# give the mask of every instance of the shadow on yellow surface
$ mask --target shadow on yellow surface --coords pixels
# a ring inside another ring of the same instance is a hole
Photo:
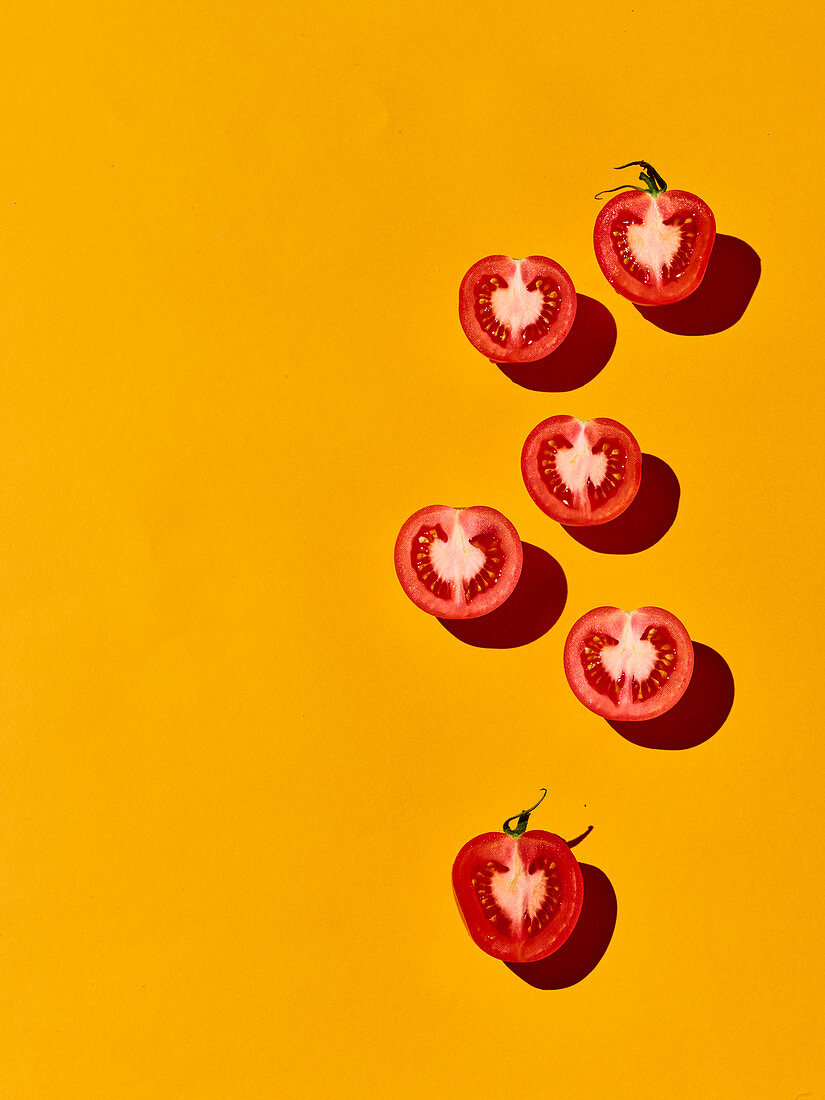
[[[751,299],[761,274],[761,260],[753,248],[738,238],[718,233],[703,281],[697,290],[683,301],[668,305],[655,307],[636,305],[638,312],[654,325],[673,334],[684,335],[708,335],[720,332],[731,327],[741,319]]]
[[[685,749],[701,744],[718,732],[730,713],[734,697],[734,682],[730,668],[720,654],[704,644],[694,642],[694,672],[685,694],[671,710],[656,718],[639,722],[607,722],[611,727],[629,741],[642,747],[664,749]]]
[[[585,295],[577,294],[577,311],[571,330],[560,346],[548,356],[533,363],[512,364],[500,363],[495,364],[510,380],[526,389],[541,392],[567,392],[581,387],[597,376],[610,359],[616,344],[617,328],[613,316],[603,304]]]
[[[675,521],[680,497],[680,485],[675,473],[667,463],[653,455],[643,454],[641,482],[636,496],[625,512],[611,522],[592,527],[580,527],[564,526],[565,531],[580,544],[600,553],[613,554],[632,554],[648,549],[660,540]]]
[[[567,595],[567,580],[560,564],[546,551],[529,543],[523,543],[523,563],[522,572],[516,587],[504,604],[488,614],[476,619],[439,619],[443,626],[458,639],[470,645],[486,648],[513,648],[533,642],[547,632],[558,620],[565,606]]]
[[[580,917],[569,939],[553,954],[545,959],[530,963],[504,963],[511,971],[529,985],[545,990],[566,988],[580,982],[594,969],[606,952],[614,931],[617,913],[617,901],[614,889],[608,877],[597,867],[582,862],[581,867],[584,884],[584,898]]]

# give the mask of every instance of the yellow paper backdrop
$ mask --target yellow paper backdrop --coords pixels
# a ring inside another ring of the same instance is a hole
[[[823,1096],[822,641],[822,15],[810,4],[450,4],[78,3],[11,2],[0,16],[0,1089],[3,1099],[554,1096],[561,1100],[775,1098]],[[533,802],[543,785],[551,790],[532,823],[568,837],[595,826],[576,854],[610,878],[619,910],[613,939],[593,973],[569,988],[538,991],[473,946],[450,897],[450,863],[462,843]],[[592,254],[593,193],[621,182],[614,164],[648,158],[672,186],[700,193],[715,211],[719,232],[745,240],[762,258],[762,277],[743,320],[718,336],[673,336],[652,325],[605,283]],[[565,684],[560,656],[567,630],[583,611],[599,604],[667,606],[731,667],[736,694],[729,720],[706,743],[678,753],[636,747],[578,704]],[[391,568],[394,535],[410,512],[433,502],[496,506],[564,568],[569,594],[559,623],[530,646],[501,650],[466,646],[406,600]],[[556,413],[617,418],[677,474],[682,496],[675,526],[649,551],[612,557],[582,547],[532,505],[519,475],[520,444],[537,421]],[[538,393],[515,385],[471,348],[457,324],[457,284],[471,262],[495,252],[551,255],[616,318],[616,352],[592,382],[569,394]]]

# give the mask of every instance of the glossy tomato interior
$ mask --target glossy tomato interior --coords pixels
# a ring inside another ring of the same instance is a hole
[[[489,507],[479,506],[462,509],[438,505],[421,509],[408,519],[398,535],[395,548],[395,568],[402,586],[411,600],[428,613],[450,619],[479,617],[500,606],[513,590],[521,573],[523,558],[522,544],[514,527],[501,513]]]
[[[560,522],[572,526],[591,526],[609,522],[625,511],[636,495],[640,485],[642,460],[639,445],[627,428],[615,421],[605,418],[584,421],[568,416],[556,416],[543,421],[529,434],[522,451],[522,476],[531,497],[544,512]]]
[[[601,607],[587,613],[572,628],[565,643],[564,660],[565,673],[573,691],[584,705],[605,718],[626,721],[647,720],[666,712],[682,697],[691,678],[694,662],[693,646],[685,628],[673,614],[660,608],[648,607],[629,612],[613,607]]]
[[[566,843],[556,835],[538,830],[531,830],[516,838],[502,832],[484,834],[467,843],[458,854],[453,867],[453,886],[457,902],[466,926],[475,943],[491,956],[510,962],[536,961],[553,953],[567,940],[577,922],[583,902],[583,881],[580,867]]]
[[[715,218],[707,204],[695,195],[679,191],[666,191],[655,197],[645,192],[632,191],[617,195],[607,202],[597,218],[594,233],[594,245],[599,264],[614,289],[638,304],[661,305],[683,300],[699,286],[706,270],[715,237]]]
[[[535,256],[519,259],[503,256],[488,256],[474,264],[463,278],[459,293],[459,311],[462,327],[470,342],[489,359],[504,363],[533,362],[551,353],[569,333],[576,311],[576,294],[572,281],[563,268],[547,257]]]

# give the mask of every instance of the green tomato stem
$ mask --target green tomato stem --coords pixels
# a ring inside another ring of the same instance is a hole
[[[526,830],[530,814],[532,813],[543,800],[547,793],[547,789],[543,788],[541,796],[536,804],[529,809],[521,811],[520,814],[514,815],[506,820],[502,828],[505,833],[515,838],[520,837]],[[509,823],[513,821],[517,821],[516,826],[511,828]]]
[[[619,166],[614,170],[622,170],[629,167],[638,166],[644,168],[638,178],[645,184],[644,188],[634,184],[628,184],[615,188],[599,192],[594,198],[599,199],[605,195],[629,188],[650,194],[654,199],[667,190],[667,184],[659,173],[647,162],[639,160]]]

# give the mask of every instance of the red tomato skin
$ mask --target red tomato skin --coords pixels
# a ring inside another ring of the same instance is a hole
[[[677,665],[663,686],[648,700],[634,703],[625,697],[619,704],[594,689],[585,677],[581,660],[582,644],[587,636],[598,630],[616,637],[621,631],[622,620],[627,613],[616,607],[607,606],[594,609],[580,618],[570,630],[564,648],[564,668],[567,680],[574,694],[589,709],[607,720],[627,722],[649,720],[667,712],[680,700],[691,680],[694,664],[694,649],[687,630],[677,617],[670,612],[658,607],[643,607],[631,612],[634,624],[638,622],[638,636],[650,625],[664,626],[671,635],[676,645]]]
[[[545,256],[530,256],[518,261],[504,255],[492,255],[477,261],[463,277],[459,291],[459,315],[462,328],[469,341],[486,357],[497,363],[523,363],[534,362],[547,356],[562,342],[569,332],[575,318],[577,302],[575,288],[569,274],[557,263]],[[481,326],[475,314],[476,292],[479,285],[492,275],[501,274],[509,284],[518,263],[522,264],[521,271],[525,285],[543,275],[555,281],[560,291],[560,309],[548,332],[541,338],[523,348],[510,340],[505,348],[492,339]]]
[[[528,830],[518,839],[502,832],[485,833],[467,842],[459,852],[453,864],[452,877],[454,895],[463,921],[473,941],[487,954],[506,962],[532,962],[548,957],[563,945],[575,928],[583,905],[584,886],[581,868],[566,842],[557,835],[541,830]],[[472,885],[472,878],[476,869],[492,859],[509,866],[516,844],[524,864],[539,854],[556,861],[564,883],[564,893],[558,912],[534,937],[513,937],[504,929],[498,929],[486,918],[480,901]]]
[[[539,452],[544,441],[556,433],[564,434],[567,427],[578,422],[574,417],[560,415],[546,419],[534,428],[524,443],[521,459],[522,476],[529,494],[540,509],[553,519],[567,526],[594,526],[609,522],[623,513],[636,497],[641,482],[642,470],[642,456],[640,447],[632,433],[623,424],[608,418],[597,418],[587,421],[587,438],[594,443],[601,437],[616,438],[623,447],[626,455],[626,470],[619,489],[606,501],[596,508],[576,508],[565,504],[553,494],[541,477],[539,470]]]
[[[599,266],[613,289],[636,304],[651,306],[671,304],[688,297],[701,283],[708,265],[716,234],[715,218],[709,206],[700,197],[684,191],[668,190],[654,198],[646,192],[636,191],[623,192],[609,199],[597,217],[594,229],[594,246]],[[697,230],[697,241],[687,268],[672,282],[664,284],[643,283],[628,273],[612,246],[613,225],[625,215],[633,219],[643,218],[651,202],[656,202],[663,221],[681,214],[695,218]]]
[[[513,591],[520,577],[523,563],[523,550],[520,538],[513,524],[501,513],[487,506],[474,506],[464,509],[441,505],[433,505],[418,510],[403,525],[395,543],[394,558],[397,576],[408,598],[421,609],[434,616],[447,619],[469,619],[483,616],[499,607]],[[495,584],[469,602],[440,599],[425,586],[417,575],[411,559],[412,542],[420,528],[430,526],[441,526],[449,537],[459,515],[469,538],[492,533],[499,539],[504,555],[504,565]]]

